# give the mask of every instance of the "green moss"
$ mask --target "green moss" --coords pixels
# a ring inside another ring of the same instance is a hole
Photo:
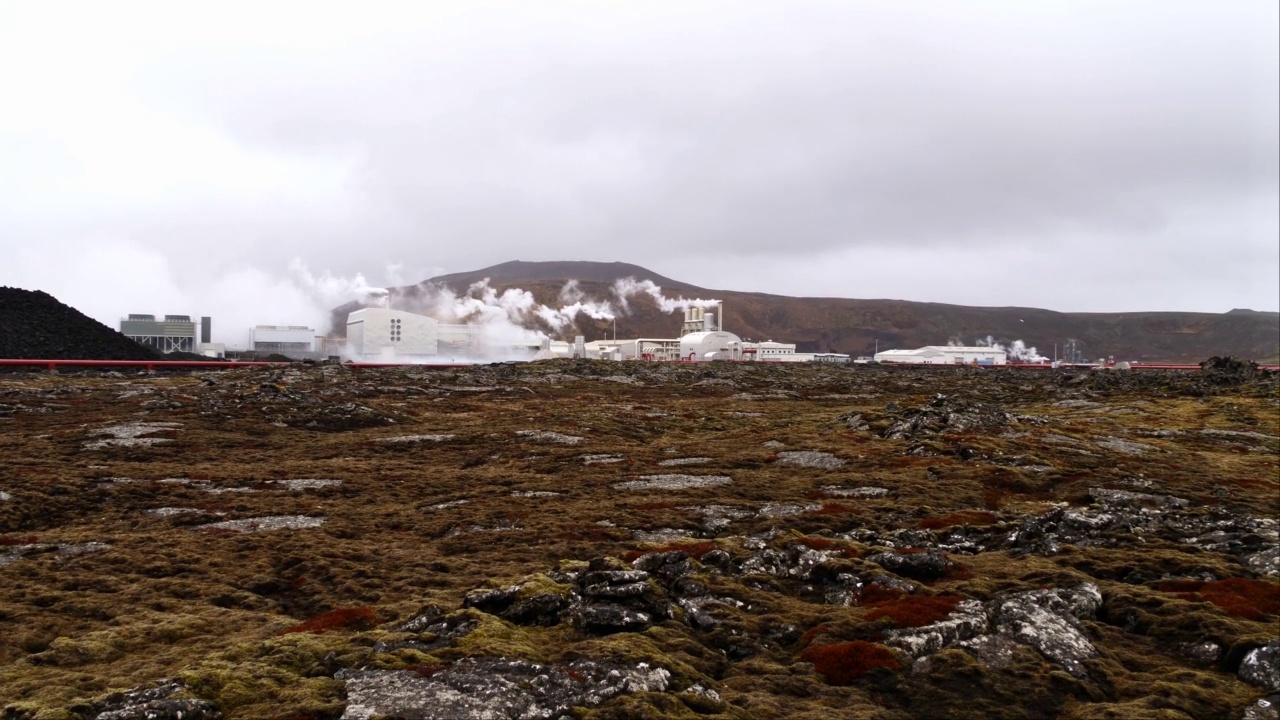
[[[453,647],[438,651],[441,656],[452,658],[468,656],[504,656],[521,658],[535,662],[552,662],[554,648],[562,647],[576,635],[576,631],[564,624],[551,627],[526,627],[513,624],[494,616],[478,612],[468,612],[469,617],[479,623],[476,628],[456,642]]]
[[[516,596],[516,602],[544,594],[567,595],[572,590],[571,586],[556,582],[544,573],[537,573],[526,577],[519,582],[520,588]]]
[[[61,637],[56,638],[45,651],[32,657],[37,664],[45,664],[68,667],[116,660],[124,656],[127,650],[124,640],[114,630],[104,630],[90,633],[77,638]]]

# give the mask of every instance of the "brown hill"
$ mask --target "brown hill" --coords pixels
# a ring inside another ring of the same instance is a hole
[[[747,339],[795,342],[801,351],[839,352],[862,356],[893,347],[908,348],[958,341],[967,345],[987,336],[1006,345],[1017,339],[1051,357],[1073,338],[1084,358],[1112,357],[1138,361],[1195,362],[1214,355],[1232,355],[1268,362],[1280,356],[1280,313],[1234,310],[1222,314],[1177,312],[1065,313],[1043,309],[1014,307],[978,307],[881,299],[803,298],[700,288],[664,277],[638,266],[622,263],[568,262],[511,262],[472,272],[439,276],[414,286],[393,289],[392,302],[410,304],[436,285],[464,294],[472,283],[488,278],[493,289],[521,288],[530,292],[539,303],[554,307],[562,305],[561,290],[572,279],[587,298],[616,301],[612,288],[617,279],[653,280],[667,296],[715,298],[724,302],[727,329]],[[663,312],[651,298],[641,295],[629,298],[629,311],[617,318],[618,337],[673,337],[679,333],[680,314]],[[589,340],[609,337],[613,323],[579,315],[576,329]],[[334,334],[343,336],[346,314],[361,306],[351,302],[333,311]]]

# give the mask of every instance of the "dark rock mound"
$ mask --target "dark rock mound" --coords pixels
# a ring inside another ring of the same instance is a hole
[[[5,287],[0,287],[0,358],[27,359],[157,360],[160,355],[66,305],[44,292]]]
[[[1241,385],[1254,379],[1258,374],[1258,366],[1254,363],[1233,357],[1224,357],[1214,356],[1200,363],[1203,380],[1207,383],[1219,385]]]

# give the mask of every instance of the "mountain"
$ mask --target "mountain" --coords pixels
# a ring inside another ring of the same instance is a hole
[[[488,278],[490,287],[500,292],[513,287],[529,291],[537,302],[554,307],[562,306],[561,292],[571,279],[587,298],[614,301],[613,284],[618,279],[652,280],[667,297],[714,298],[725,303],[726,329],[746,339],[795,342],[801,351],[842,352],[854,355],[872,355],[876,349],[911,348],[954,341],[969,344],[988,336],[1007,345],[1018,339],[1050,358],[1072,339],[1084,358],[1110,357],[1149,362],[1197,362],[1213,355],[1233,355],[1263,362],[1280,358],[1280,313],[1236,309],[1222,314],[1177,312],[1065,313],[1043,309],[1015,307],[979,307],[882,299],[806,298],[701,288],[662,276],[641,267],[624,263],[514,261],[471,272],[437,276],[417,285],[392,289],[392,303],[408,307],[435,285],[464,294],[472,283]],[[679,313],[664,313],[652,298],[642,294],[629,298],[629,312],[617,318],[617,337],[676,337],[682,320]],[[610,337],[613,323],[579,316],[576,329],[589,340]],[[334,335],[344,335],[346,315],[362,305],[349,303],[333,311]]]

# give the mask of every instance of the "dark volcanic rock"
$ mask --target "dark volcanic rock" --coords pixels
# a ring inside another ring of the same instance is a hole
[[[165,680],[150,688],[141,688],[115,693],[93,704],[88,716],[97,720],[220,720],[223,716],[212,703],[200,700],[170,699],[186,688],[177,680]]]
[[[666,690],[670,682],[670,672],[642,664],[634,666],[579,660],[566,665],[546,665],[506,658],[467,658],[429,676],[409,671],[341,671],[337,677],[346,681],[348,704],[342,718],[346,720],[365,720],[375,717],[413,718],[417,720],[498,720],[522,718],[556,718],[576,707],[592,707],[618,695],[635,692],[660,692]]]
[[[35,359],[157,360],[162,356],[44,293],[0,286],[0,358]]]
[[[1248,382],[1256,377],[1258,373],[1258,366],[1254,363],[1233,357],[1224,357],[1214,356],[1200,363],[1201,371],[1201,377],[1205,383],[1217,385],[1239,385]]]
[[[1272,692],[1280,692],[1280,641],[1273,641],[1265,646],[1255,649],[1248,653],[1242,662],[1237,675],[1246,682]]]
[[[870,555],[867,559],[896,574],[919,580],[931,580],[943,577],[953,565],[946,557],[943,552],[935,548],[931,548],[922,552],[905,553],[887,552]]]

